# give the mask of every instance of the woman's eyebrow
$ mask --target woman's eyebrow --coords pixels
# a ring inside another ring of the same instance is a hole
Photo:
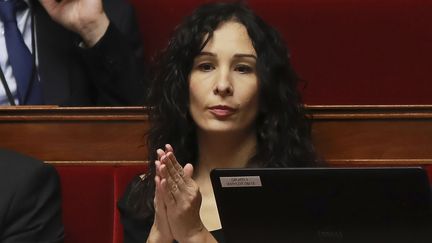
[[[234,57],[239,58],[243,58],[247,57],[245,58],[250,58],[257,59],[257,57],[255,55],[251,54],[235,54]]]
[[[196,56],[209,56],[216,57],[217,55],[213,53],[209,52],[201,52]]]
[[[232,57],[239,58],[250,58],[257,59],[257,57],[253,54],[244,54],[240,53],[238,54],[234,54],[234,56]],[[217,54],[210,52],[201,52],[196,56],[206,56],[217,57]]]

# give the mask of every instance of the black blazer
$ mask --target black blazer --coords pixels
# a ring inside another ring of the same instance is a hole
[[[80,40],[79,36],[54,22],[38,1],[33,1],[33,11],[36,24],[36,39],[38,62],[38,72],[42,85],[44,99],[46,104],[69,106],[106,106],[139,105],[143,104],[145,89],[143,51],[138,28],[133,9],[125,0],[103,0],[104,8],[110,20],[110,25],[107,31],[100,41],[92,49],[85,49],[77,47]]]
[[[61,216],[61,200],[59,179],[55,169],[52,166],[45,164],[38,160],[10,151],[0,149],[0,243],[25,242],[54,243],[63,241],[64,233]]]

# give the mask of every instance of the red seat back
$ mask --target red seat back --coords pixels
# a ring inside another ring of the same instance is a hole
[[[432,34],[432,1],[414,0],[410,1],[404,0],[330,0],[326,1],[316,0],[248,0],[249,5],[270,24],[276,27],[283,35],[292,53],[292,59],[296,70],[302,78],[308,82],[304,97],[305,103],[312,104],[432,104],[430,92],[430,80],[432,80],[431,63],[432,50],[431,46]],[[163,0],[153,1],[131,0],[137,11],[147,56],[150,60],[155,52],[166,46],[168,37],[176,25],[197,6],[210,0],[185,0],[181,1]]]
[[[103,165],[91,164],[55,164],[57,170],[60,176],[62,189],[63,219],[65,230],[65,243],[119,243],[123,242],[123,232],[116,204],[118,199],[123,194],[126,187],[129,182],[136,175],[143,173],[147,171],[147,164],[130,165],[110,164]]]

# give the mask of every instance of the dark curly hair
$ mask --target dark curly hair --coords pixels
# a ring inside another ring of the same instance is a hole
[[[248,167],[302,167],[315,165],[316,157],[311,140],[310,127],[298,90],[299,79],[291,67],[288,51],[279,33],[273,28],[268,25],[250,9],[242,3],[211,3],[203,5],[197,9],[178,26],[169,42],[168,46],[162,53],[158,63],[150,90],[148,102],[153,108],[150,113],[150,119],[152,126],[148,134],[149,160],[151,161],[147,178],[134,186],[129,198],[130,205],[138,215],[149,216],[153,214],[154,183],[156,150],[168,143],[172,145],[175,150],[176,156],[179,162],[184,164],[191,163],[196,166],[198,154],[196,132],[196,126],[190,115],[188,107],[189,97],[188,77],[192,69],[194,58],[199,54],[220,24],[229,21],[235,21],[244,25],[252,42],[257,55],[257,72],[259,83],[259,109],[256,122],[256,130],[257,144],[256,153],[249,162]]]

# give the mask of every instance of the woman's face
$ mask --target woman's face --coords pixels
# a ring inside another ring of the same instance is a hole
[[[218,29],[214,30],[213,36],[208,42],[199,55],[195,58],[189,78],[189,92],[190,112],[193,119],[197,125],[199,130],[206,132],[249,132],[253,131],[258,109],[258,80],[256,70],[256,63],[257,55],[254,49],[245,27],[241,23],[230,21],[221,24]]]

